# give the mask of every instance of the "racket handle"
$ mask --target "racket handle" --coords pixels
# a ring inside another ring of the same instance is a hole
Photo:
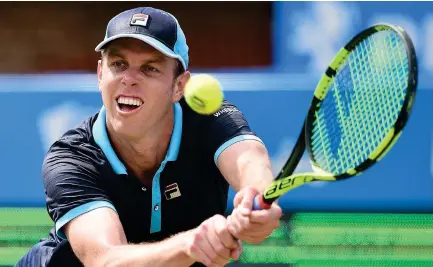
[[[253,210],[257,210],[268,209],[272,206],[268,204],[264,201],[263,196],[262,194],[255,196],[253,203]]]

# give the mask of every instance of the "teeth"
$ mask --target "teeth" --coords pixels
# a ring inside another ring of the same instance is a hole
[[[120,104],[124,104],[137,106],[141,106],[143,103],[140,99],[132,97],[125,97],[121,96],[123,97],[119,97],[117,101]]]

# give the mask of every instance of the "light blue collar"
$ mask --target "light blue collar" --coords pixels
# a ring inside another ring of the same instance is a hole
[[[99,114],[93,126],[92,131],[94,139],[96,143],[102,150],[116,174],[127,174],[126,168],[122,162],[118,157],[114,151],[109,140],[106,127],[106,111],[104,105],[100,110]],[[170,142],[170,144],[164,161],[176,161],[179,151],[182,133],[182,109],[179,103],[174,103],[174,127]]]

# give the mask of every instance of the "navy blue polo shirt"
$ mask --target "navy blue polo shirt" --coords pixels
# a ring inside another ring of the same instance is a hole
[[[76,217],[92,210],[103,207],[111,208],[118,214],[129,243],[137,243],[159,241],[176,233],[194,228],[208,218],[216,214],[225,214],[229,185],[217,168],[217,159],[223,150],[237,142],[248,139],[261,141],[250,128],[245,118],[236,106],[226,101],[218,112],[209,116],[202,116],[191,110],[184,100],[174,104],[174,128],[167,153],[154,177],[150,188],[144,187],[138,179],[129,173],[124,164],[112,147],[107,133],[104,108],[77,127],[66,132],[50,149],[45,158],[43,166],[43,180],[45,188],[48,213],[55,223],[55,228],[51,231],[50,241],[65,248],[57,248],[58,254],[65,258],[73,257],[71,248],[63,232],[63,226]],[[68,258],[68,266],[73,266],[70,260]]]

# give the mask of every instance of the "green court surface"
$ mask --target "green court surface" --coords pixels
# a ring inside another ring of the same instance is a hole
[[[420,267],[433,265],[433,214],[344,214],[322,213],[302,213],[294,215],[290,220],[282,221],[280,227],[274,231],[270,237],[260,245],[244,244],[244,252],[240,260],[232,265],[253,264],[291,264],[298,267],[320,267],[343,266],[347,267],[358,266],[415,266]],[[32,246],[42,238],[46,238],[53,224],[44,208],[0,208],[0,266],[13,266],[28,250]]]
[[[433,266],[433,214],[370,214],[334,213],[302,213],[294,215],[289,221],[282,222],[280,228],[276,230],[270,238],[258,245],[245,245],[240,262],[268,264],[274,263],[285,264],[289,263],[297,267],[304,267],[373,266],[377,267],[386,266],[411,266],[415,267]]]
[[[0,266],[12,266],[27,252],[29,248],[43,238],[47,237],[49,231],[53,225],[53,223],[44,208],[0,208]]]

